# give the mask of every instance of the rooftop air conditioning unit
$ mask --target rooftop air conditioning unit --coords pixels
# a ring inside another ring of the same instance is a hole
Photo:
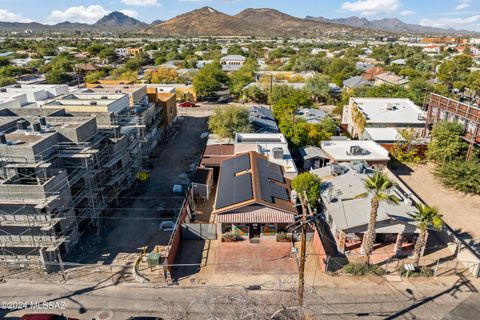
[[[350,154],[353,155],[362,155],[363,153],[363,149],[359,146],[351,146],[350,149]]]
[[[394,110],[394,106],[393,103],[387,103],[386,108],[388,110]]]
[[[272,149],[273,153],[273,158],[276,159],[283,159],[284,154],[283,149],[284,148],[276,147]]]

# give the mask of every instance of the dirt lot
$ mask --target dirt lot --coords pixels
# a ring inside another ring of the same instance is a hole
[[[402,180],[424,201],[431,206],[436,206],[444,217],[444,220],[465,239],[473,239],[478,244],[480,241],[480,196],[465,195],[455,191],[444,188],[438,180],[432,175],[433,165],[418,165],[411,168],[403,167],[392,171]]]
[[[200,117],[184,116],[179,119],[178,127],[166,142],[159,145],[153,156],[153,167],[149,180],[138,190],[136,195],[128,198],[126,208],[119,208],[113,216],[106,217],[102,221],[102,234],[99,240],[94,233],[85,235],[72,253],[66,257],[66,261],[71,262],[108,265],[131,265],[145,245],[147,253],[157,245],[167,245],[171,232],[164,232],[159,230],[159,224],[162,219],[172,219],[179,209],[184,199],[183,195],[173,193],[172,188],[174,184],[189,185],[192,176],[206,141],[200,138],[201,133],[206,130],[206,118]]]

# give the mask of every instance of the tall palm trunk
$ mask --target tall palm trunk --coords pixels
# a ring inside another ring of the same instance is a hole
[[[362,244],[362,252],[367,255],[367,262],[369,265],[370,261],[370,256],[373,249],[376,233],[375,228],[376,230],[376,223],[379,205],[379,201],[378,201],[377,197],[374,196],[371,200],[371,207],[370,218],[365,241]]]
[[[414,252],[414,265],[417,266],[418,266],[420,259],[422,253],[426,245],[427,228],[422,228],[420,231],[420,233],[415,245]]]

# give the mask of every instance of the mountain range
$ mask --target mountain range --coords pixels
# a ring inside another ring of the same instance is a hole
[[[170,36],[275,36],[279,37],[302,36],[318,36],[335,33],[339,34],[360,35],[375,32],[381,32],[405,34],[428,34],[437,35],[478,34],[474,32],[465,30],[443,29],[406,23],[396,18],[376,20],[370,20],[353,16],[347,18],[329,19],[322,17],[316,17],[308,16],[304,18],[294,17],[274,9],[263,8],[257,9],[246,9],[235,15],[229,15],[216,10],[210,7],[204,7],[177,16],[166,21],[156,20],[150,24],[145,23],[117,11],[108,14],[93,24],[64,22],[52,25],[38,23],[0,22],[0,31],[21,31],[25,30],[44,31],[64,31],[68,32],[81,31],[97,31],[126,32]]]
[[[316,17],[308,16],[304,19],[309,20],[318,21],[350,26],[355,27],[387,32],[398,33],[432,34],[455,34],[459,33],[470,34],[475,34],[475,32],[464,30],[446,29],[406,23],[396,18],[387,18],[376,20],[370,20],[353,16],[346,18],[329,19],[322,17]]]
[[[180,15],[159,24],[148,27],[143,32],[149,34],[177,36],[276,36],[280,37],[287,36],[317,35],[321,33],[330,32],[342,32],[356,30],[360,32],[364,32],[364,30],[349,26],[344,26],[332,23],[297,18],[273,9],[246,9],[237,14],[232,16],[218,11],[210,7],[204,7]]]
[[[125,31],[140,30],[145,28],[149,25],[145,23],[117,11],[114,11],[103,17],[93,24],[64,22],[59,23],[52,25],[43,24],[35,22],[28,23],[14,22],[0,22],[0,31],[7,31],[33,30],[44,31]]]

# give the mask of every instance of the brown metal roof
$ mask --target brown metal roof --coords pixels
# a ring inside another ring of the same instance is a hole
[[[294,214],[280,211],[267,207],[263,207],[254,211],[242,212],[231,212],[217,215],[216,219],[218,223],[294,223]]]
[[[235,149],[234,145],[207,145],[205,149],[203,156],[233,156],[235,153]]]
[[[235,155],[235,149],[234,145],[207,145],[205,149],[202,157],[201,164],[205,166],[219,166],[223,160],[231,158]]]

